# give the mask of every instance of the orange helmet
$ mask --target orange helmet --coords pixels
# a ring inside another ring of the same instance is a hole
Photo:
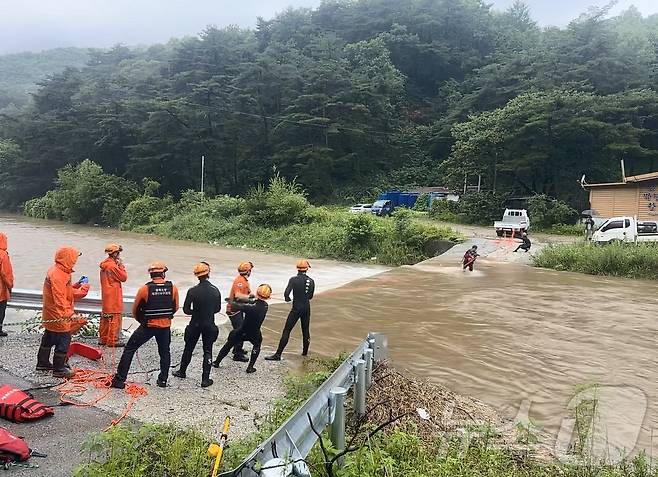
[[[253,263],[249,261],[250,262],[241,262],[238,267],[238,272],[241,274],[245,274],[252,270],[254,267]]]
[[[105,253],[111,254],[116,252],[120,252],[123,250],[121,245],[114,243],[110,243],[105,246]]]
[[[266,284],[261,284],[257,289],[256,293],[257,297],[266,300],[270,298],[272,293],[272,289],[270,285]]]
[[[165,263],[161,261],[154,261],[149,265],[148,270],[149,273],[163,273],[168,271],[168,269]]]
[[[311,269],[310,263],[305,259],[301,259],[297,262],[296,267],[299,271],[307,271],[310,267]]]
[[[210,267],[208,263],[206,262],[199,262],[201,263],[197,263],[194,267],[194,274],[196,277],[200,277],[209,275],[210,271]]]

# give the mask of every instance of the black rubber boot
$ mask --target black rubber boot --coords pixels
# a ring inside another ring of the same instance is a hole
[[[258,357],[260,350],[259,346],[257,349],[255,346],[251,353],[250,359],[249,360],[249,364],[246,370],[247,373],[252,373],[256,372],[254,365]]]
[[[66,353],[61,353],[55,352],[53,358],[53,377],[70,379],[76,374],[66,366]]]
[[[36,370],[39,371],[52,371],[53,367],[52,363],[50,362],[50,358],[51,348],[47,347],[41,346],[38,352]]]
[[[201,385],[202,387],[206,387],[212,385],[213,383],[212,379],[210,379],[210,375],[212,363],[212,361],[209,354],[209,357],[203,361],[202,368],[202,380]],[[204,386],[204,383],[211,383],[209,384],[208,384]]]

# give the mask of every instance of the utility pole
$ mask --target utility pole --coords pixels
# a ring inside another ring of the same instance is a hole
[[[201,193],[203,196],[204,192],[204,177],[205,161],[205,157],[203,154],[201,157]]]

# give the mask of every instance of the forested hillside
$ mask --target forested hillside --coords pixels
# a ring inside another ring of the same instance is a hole
[[[316,10],[289,10],[270,20],[259,19],[256,30],[208,28],[199,35],[136,51],[123,47],[93,52],[88,67],[66,70],[43,83],[30,110],[0,120],[0,206],[12,207],[51,188],[58,168],[90,158],[107,172],[140,182],[146,176],[161,183],[160,192],[178,195],[182,190],[200,188],[200,155],[206,155],[206,187],[209,194],[241,194],[276,174],[297,180],[316,202],[359,197],[384,186],[463,184],[464,174],[481,174],[485,189],[524,195],[544,193],[580,206],[585,198],[576,180],[585,172],[591,181],[618,179],[620,158],[625,158],[629,174],[658,168],[657,17],[643,18],[634,8],[611,18],[606,9],[589,11],[563,29],[538,27],[521,2],[504,12],[494,11],[482,0],[355,0],[325,2]]]
[[[83,67],[88,60],[87,49],[73,48],[58,48],[37,53],[29,52],[14,54],[0,55],[0,112],[23,107],[29,102],[29,94],[37,89],[39,83],[50,75],[61,72],[68,67]]]

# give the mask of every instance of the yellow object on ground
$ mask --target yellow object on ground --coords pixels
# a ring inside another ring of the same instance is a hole
[[[214,444],[214,443],[209,446],[208,452],[209,456],[214,457],[215,460],[212,473],[212,477],[217,477],[223,454],[223,450],[227,440],[230,423],[230,417],[227,416],[225,420],[223,429],[222,434],[220,437],[219,444]]]

